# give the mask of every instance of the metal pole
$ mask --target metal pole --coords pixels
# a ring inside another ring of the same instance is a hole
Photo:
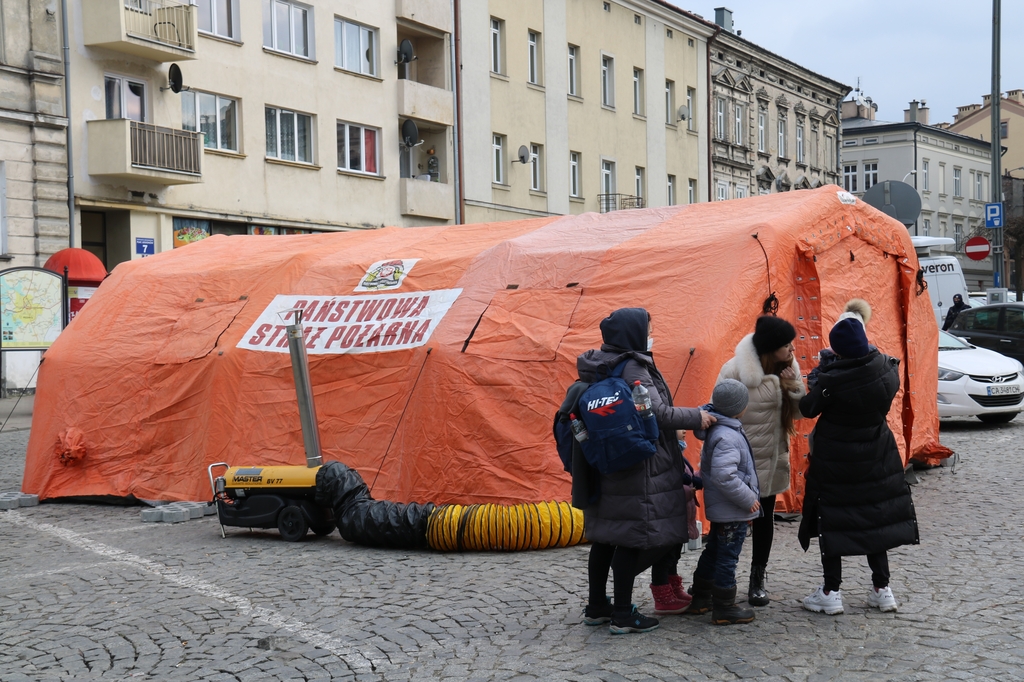
[[[69,247],[75,247],[74,174],[73,151],[72,138],[71,93],[70,83],[69,38],[67,0],[61,0],[63,43],[64,77],[65,114],[68,121],[66,131],[68,204],[69,216]]]
[[[1001,159],[1001,128],[1000,105],[1001,101],[1000,78],[1000,24],[1001,0],[993,0],[992,66],[991,107],[991,155],[992,159],[991,182],[992,202],[1002,202],[1002,187],[1000,167]],[[1001,226],[993,229],[993,282],[996,287],[1004,286],[1003,277],[1003,230]]]
[[[289,310],[293,315],[294,323],[286,327],[300,418],[307,464],[311,468],[322,465],[322,457],[316,412],[312,392],[302,324],[302,309]]]

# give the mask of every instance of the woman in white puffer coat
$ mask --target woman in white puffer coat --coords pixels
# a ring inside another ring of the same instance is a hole
[[[774,510],[777,495],[786,491],[790,485],[789,441],[795,430],[794,421],[800,416],[798,404],[806,392],[792,342],[797,334],[793,325],[781,318],[765,315],[757,319],[754,333],[743,338],[736,347],[735,354],[721,369],[716,384],[725,379],[734,379],[743,383],[749,391],[748,407],[741,420],[752,449],[759,485],[762,516],[751,523],[752,554],[748,600],[752,606],[765,606],[771,601],[765,587],[766,571],[774,534]]]

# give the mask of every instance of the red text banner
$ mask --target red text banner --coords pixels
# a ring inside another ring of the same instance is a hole
[[[238,348],[256,351],[288,353],[286,327],[294,323],[290,309],[301,308],[307,354],[375,353],[407,349],[424,345],[463,289],[447,289],[433,291],[351,296],[277,295],[238,342]]]

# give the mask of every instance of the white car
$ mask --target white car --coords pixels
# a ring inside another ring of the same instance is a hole
[[[976,347],[953,335],[940,331],[938,354],[938,412],[940,417],[967,416],[977,416],[981,421],[991,423],[1004,423],[1013,420],[1024,407],[1024,366],[1018,361],[987,349]]]

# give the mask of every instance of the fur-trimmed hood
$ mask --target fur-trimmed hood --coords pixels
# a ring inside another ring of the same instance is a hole
[[[780,385],[778,377],[774,375],[766,376],[753,343],[753,333],[746,336],[737,344],[733,358],[727,362],[725,366],[732,366],[735,377],[750,389],[756,388],[767,380],[775,383],[776,387]],[[799,375],[801,371],[795,356],[791,367]]]

